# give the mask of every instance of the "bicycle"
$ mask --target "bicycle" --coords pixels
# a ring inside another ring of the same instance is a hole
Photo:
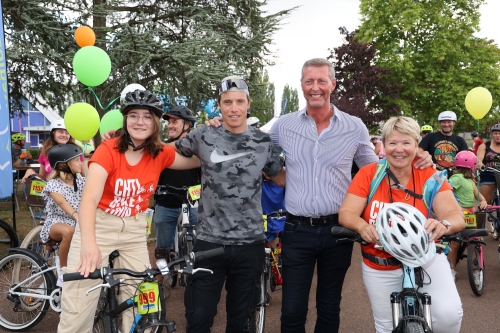
[[[0,306],[0,326],[10,331],[22,331],[35,326],[45,315],[49,306],[56,312],[60,312],[61,289],[57,285],[57,278],[56,274],[60,271],[60,267],[58,257],[58,249],[59,243],[49,241],[45,245],[49,247],[49,251],[54,254],[54,264],[49,264],[37,253],[25,248],[11,248],[9,253],[0,260],[0,299],[4,300]]]
[[[168,254],[155,250],[155,256],[157,259],[164,258],[168,255],[170,260],[174,260],[182,257],[192,252],[196,241],[196,235],[195,226],[191,225],[189,221],[190,208],[197,208],[199,196],[199,191],[200,185],[196,186],[178,188],[168,185],[158,185],[156,192],[157,195],[165,195],[169,194],[177,197],[182,200],[181,213],[178,219],[174,239],[174,246],[173,253]],[[179,278],[178,273],[172,273],[167,276],[167,281],[171,288],[175,287],[179,280],[179,285],[184,286],[186,285],[186,281],[185,276],[181,274]],[[183,197],[175,193],[167,191],[169,188],[172,189],[186,192],[186,197]],[[198,193],[191,194],[191,193],[196,192]]]
[[[0,258],[1,258],[8,254],[10,248],[18,247],[21,242],[18,235],[14,229],[10,224],[5,221],[0,219]]]
[[[183,267],[176,272],[183,274],[194,274],[199,271],[213,272],[207,269],[194,267],[196,261],[224,254],[224,248],[191,253],[168,263],[163,257],[156,262],[158,269],[149,268],[142,272],[138,272],[123,268],[113,268],[113,259],[120,255],[117,250],[109,255],[109,266],[101,268],[89,274],[88,279],[102,279],[103,283],[88,290],[86,294],[104,287],[105,293],[100,294],[98,305],[98,310],[94,319],[94,332],[96,327],[107,333],[119,333],[119,315],[129,308],[137,308],[134,323],[130,329],[130,333],[141,333],[150,328],[155,332],[161,332],[165,327],[168,333],[176,332],[175,321],[166,321],[165,316],[166,309],[165,298],[162,294],[163,288],[160,288],[155,276],[160,274],[164,276],[168,275],[174,266]],[[126,279],[114,279],[117,274],[126,275],[141,279],[135,296],[117,305],[115,288],[125,283]],[[87,279],[77,272],[75,273],[66,273],[63,277],[64,281],[71,281]]]
[[[487,166],[483,166],[482,171],[494,173],[496,182],[496,186],[491,197],[490,202],[490,206],[500,206],[500,170]],[[496,223],[498,217],[500,219],[500,207],[495,208],[496,217],[494,219],[493,215],[489,214],[488,221],[492,223],[493,233],[493,237],[495,240],[499,238],[500,232],[500,224]],[[499,251],[500,253],[500,248]]]
[[[460,260],[467,258],[467,267],[469,283],[473,292],[476,296],[482,296],[484,289],[484,273],[485,267],[483,245],[487,245],[486,244],[481,237],[489,235],[488,229],[467,229],[462,231],[455,241],[461,244],[460,245],[457,251],[457,265]],[[464,218],[468,227],[476,227],[476,218],[474,214],[470,214],[466,211],[464,211]],[[477,212],[485,212],[483,209]],[[445,249],[445,255],[449,252]]]
[[[402,291],[393,291],[390,296],[392,307],[393,333],[432,333],[431,298],[431,294],[418,292],[418,288],[422,285],[423,279],[423,275],[420,270],[409,266],[402,264],[404,274]],[[363,245],[368,245],[369,243],[363,240],[359,234],[351,230],[338,226],[333,226],[331,230],[332,235],[340,239],[336,241],[346,241],[357,242]],[[453,241],[467,241],[466,238],[487,234],[487,230],[483,229],[467,229],[455,234],[441,237],[442,242]],[[416,274],[419,270],[421,274]]]
[[[271,249],[267,247],[265,249],[265,256],[264,267],[263,272],[261,276],[260,287],[259,301],[255,309],[250,313],[249,318],[249,333],[263,333],[265,326],[265,318],[266,308],[268,305],[270,300],[269,287],[269,281],[271,269]]]
[[[270,249],[270,264],[271,268],[270,281],[270,288],[273,293],[276,289],[276,287],[282,285],[282,265],[281,252],[282,248],[281,237],[281,231],[284,229],[285,217],[288,211],[280,209],[281,210],[274,211],[268,214],[263,214],[264,222],[264,230],[266,234],[265,246]],[[279,241],[275,244],[273,244],[272,236]]]

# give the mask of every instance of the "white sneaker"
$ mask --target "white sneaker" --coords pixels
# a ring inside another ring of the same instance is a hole
[[[496,229],[494,230],[492,235],[493,239],[498,240],[499,238],[499,236],[497,231]]]
[[[56,284],[58,287],[62,287],[64,280],[63,282],[63,278],[64,272],[62,271],[60,271]]]

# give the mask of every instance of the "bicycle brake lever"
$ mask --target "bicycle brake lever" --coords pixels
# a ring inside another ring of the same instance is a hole
[[[110,288],[111,287],[109,283],[105,283],[107,284],[100,284],[88,290],[87,289],[86,295],[87,297],[89,293],[97,289],[104,288],[102,287],[106,288]]]
[[[197,268],[193,270],[192,274],[194,274],[199,271],[210,272],[208,273],[213,274],[213,271],[209,269],[201,268]]]

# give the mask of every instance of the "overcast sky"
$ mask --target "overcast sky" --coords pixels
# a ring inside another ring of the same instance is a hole
[[[300,71],[304,62],[309,59],[319,57],[327,57],[330,53],[327,49],[332,49],[342,44],[342,39],[338,27],[345,26],[349,32],[355,30],[359,25],[359,0],[268,0],[268,5],[263,8],[270,13],[274,13],[284,9],[299,6],[284,22],[283,26],[274,36],[274,45],[270,48],[274,51],[276,65],[268,68],[271,81],[275,83],[276,91],[276,108],[280,111],[281,96],[285,83],[298,90],[300,108],[305,107],[305,103],[300,86]],[[493,39],[500,45],[500,24],[498,16],[500,12],[500,0],[488,0],[489,4],[483,5],[481,9],[482,15],[480,25],[481,30],[478,36]]]

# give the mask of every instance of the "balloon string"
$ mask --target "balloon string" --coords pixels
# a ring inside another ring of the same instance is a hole
[[[105,110],[111,107],[120,97],[117,97],[112,100],[106,107],[103,107],[100,100],[95,92],[92,87],[88,87],[83,90],[83,91],[88,90],[93,94],[97,102],[101,109]]]

